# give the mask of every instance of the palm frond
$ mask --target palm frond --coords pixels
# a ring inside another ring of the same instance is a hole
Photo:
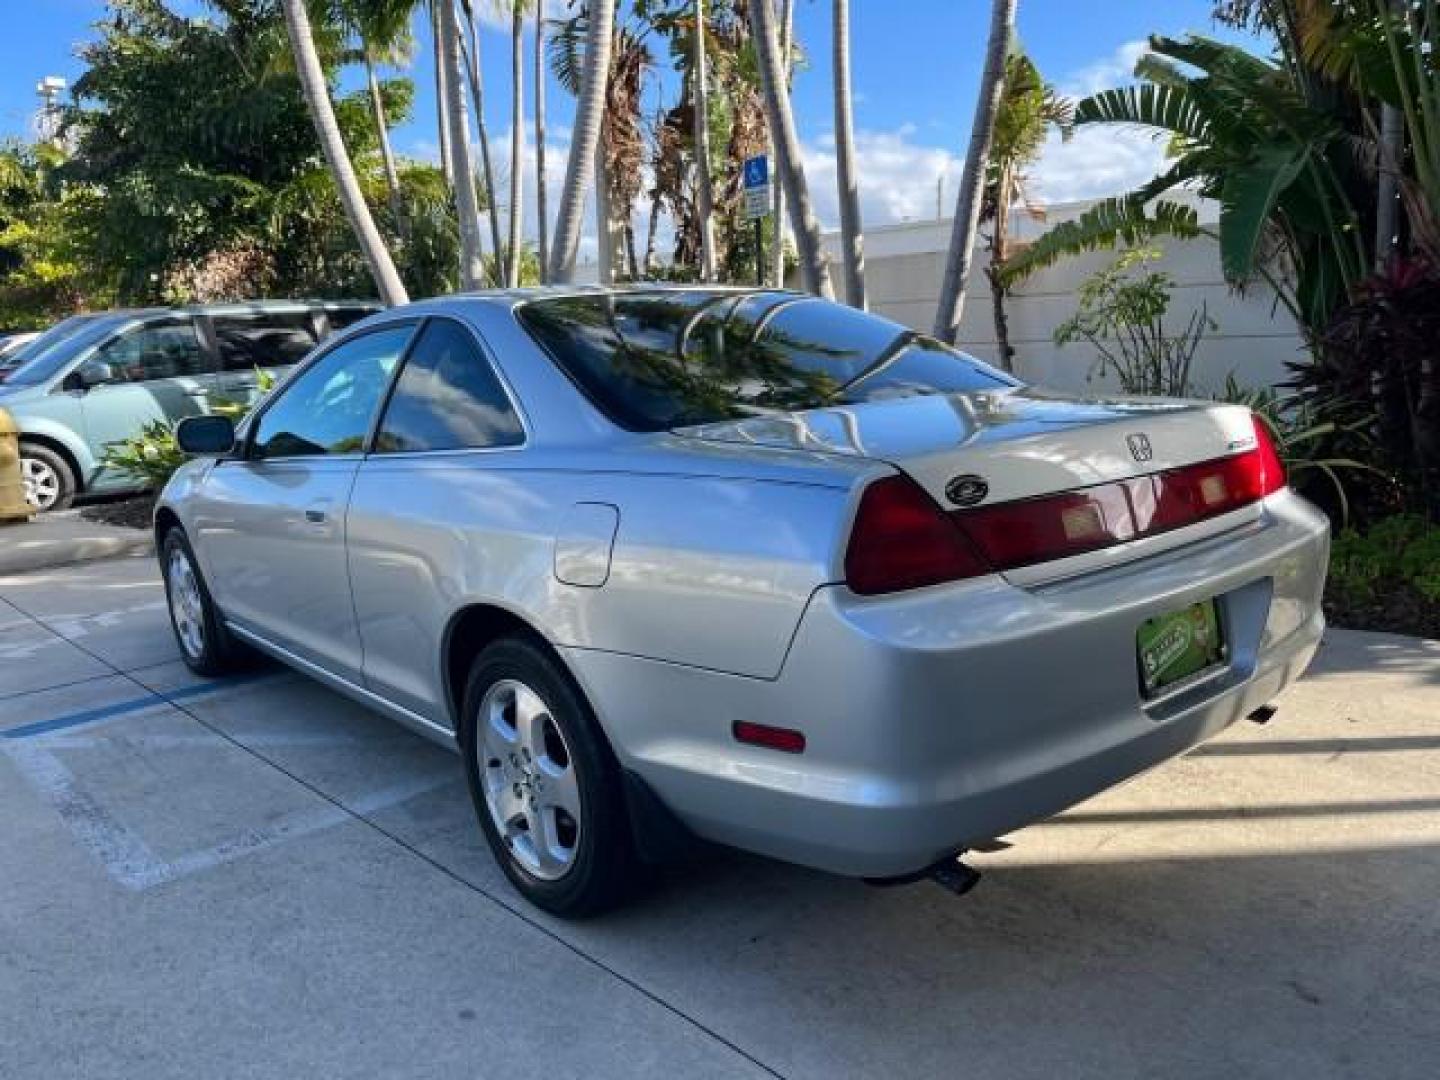
[[[998,279],[1003,286],[1009,287],[1069,256],[1102,249],[1112,249],[1121,244],[1136,245],[1163,236],[1187,239],[1203,234],[1195,209],[1185,204],[1162,200],[1147,209],[1146,204],[1132,197],[1105,199],[1074,220],[1058,224],[1025,249],[1004,263],[998,271]]]

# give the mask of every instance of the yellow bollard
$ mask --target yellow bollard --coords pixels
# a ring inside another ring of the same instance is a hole
[[[34,510],[25,498],[19,456],[18,429],[11,415],[0,407],[0,523],[29,520],[34,514]]]

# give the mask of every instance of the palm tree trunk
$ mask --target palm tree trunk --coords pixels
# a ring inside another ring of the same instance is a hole
[[[430,8],[432,37],[435,57],[435,90],[441,166],[447,185],[453,185],[454,169],[449,137],[450,127],[448,112],[449,93],[446,84],[446,66],[443,60],[443,48],[439,7],[450,0],[431,0]]]
[[[541,283],[547,282],[549,270],[548,217],[546,182],[545,146],[546,132],[545,101],[546,80],[545,47],[545,0],[536,0],[536,26],[534,38],[534,60],[535,78],[534,95],[536,158],[538,249]]]
[[[949,344],[955,344],[964,308],[966,282],[970,267],[981,208],[981,199],[996,117],[1003,92],[1005,63],[1013,36],[1017,0],[994,0],[985,63],[954,217],[945,273],[933,331],[935,337]]]
[[[332,172],[341,201],[383,302],[391,306],[408,303],[408,296],[387,247],[375,224],[364,198],[336,120],[327,82],[315,45],[304,0],[283,0],[284,13],[303,93],[323,151]]]
[[[833,45],[834,103],[838,188],[846,298],[848,305],[864,310],[867,306],[862,230],[854,154],[853,111],[851,96],[849,15],[849,0],[833,0]]]
[[[614,30],[615,0],[590,0],[585,67],[575,114],[574,128],[551,254],[552,262],[551,279],[559,283],[570,283],[573,279],[582,223],[586,182],[592,168],[605,107],[605,93],[609,75]]]
[[[772,136],[776,147],[781,182],[785,185],[790,209],[790,220],[795,233],[803,283],[806,290],[829,299],[834,296],[821,245],[819,228],[813,213],[800,155],[800,149],[780,61],[774,16],[769,0],[748,0],[752,29],[756,44],[764,98]]]
[[[716,280],[716,262],[713,220],[713,204],[708,106],[708,79],[706,49],[706,21],[705,0],[694,0],[694,31],[692,35],[692,102],[701,249],[700,280],[708,282]]]
[[[615,254],[612,241],[610,187],[604,147],[604,125],[602,121],[601,137],[597,145],[594,159],[595,215],[599,284],[612,285],[615,280],[614,268]]]
[[[786,222],[785,190],[783,183],[775,182],[773,188],[774,239],[772,257],[774,283],[777,288],[784,288],[785,243],[788,233]],[[786,95],[790,93],[793,65],[793,0],[782,0],[781,26],[780,37],[782,71]],[[773,165],[776,178],[780,173],[779,148],[772,145],[774,160]]]
[[[472,3],[465,3],[465,9],[470,46],[464,49],[468,82],[476,118],[477,134],[481,152],[483,177],[486,195],[486,208],[491,236],[494,261],[493,273],[496,284],[500,284],[503,262],[501,234],[493,166],[484,108],[483,83],[479,34]]]
[[[405,224],[403,201],[396,162],[389,136],[388,123],[381,90],[368,49],[365,54],[365,63],[369,96],[387,185],[388,199],[397,228],[404,234]]]
[[[1005,304],[1005,288],[999,279],[997,271],[993,265],[986,270],[991,291],[992,301],[992,314],[997,340],[997,359],[1002,370],[1014,373],[1014,350],[1010,343],[1008,331],[1008,314]]]
[[[628,212],[615,201],[615,183],[608,166],[607,153],[609,115],[601,124],[601,134],[595,158],[596,220],[598,251],[600,262],[600,280],[602,284],[612,284],[627,275],[626,233]]]
[[[658,195],[652,195],[647,231],[646,247],[642,265],[642,274],[645,279],[649,279],[653,273],[654,259],[656,247],[657,231],[661,200]]]
[[[996,205],[990,263],[987,270],[992,299],[992,311],[997,343],[997,357],[1000,367],[1007,372],[1014,372],[1014,350],[1011,346],[1008,331],[1008,314],[1006,308],[1007,291],[1000,278],[1000,268],[1008,258],[1008,236],[1011,206],[1014,201],[1015,173],[1009,165],[1002,168],[997,186]]]
[[[1405,126],[1403,114],[1398,108],[1387,104],[1381,107],[1381,128],[1379,154],[1375,270],[1382,273],[1388,268],[1394,250],[1398,224],[1400,162],[1403,157]]]
[[[453,183],[460,235],[460,285],[465,291],[483,287],[484,268],[479,210],[474,184],[474,171],[469,138],[468,123],[461,69],[462,37],[451,0],[441,0],[439,22],[442,61],[445,69],[445,84],[449,97],[446,108],[449,124],[449,138],[454,169]]]
[[[509,231],[507,253],[506,283],[509,288],[518,288],[520,279],[522,206],[525,137],[523,107],[524,65],[524,0],[510,0],[514,5],[512,17],[512,92],[511,159],[509,185]]]

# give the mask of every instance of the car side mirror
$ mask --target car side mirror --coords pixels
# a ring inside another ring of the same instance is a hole
[[[86,362],[67,376],[62,385],[65,390],[87,391],[95,387],[115,381],[114,367],[102,361],[92,360]]]
[[[218,415],[204,415],[182,419],[177,427],[175,434],[176,441],[181,450],[187,454],[205,456],[224,456],[234,451],[236,438],[234,423],[229,417]]]

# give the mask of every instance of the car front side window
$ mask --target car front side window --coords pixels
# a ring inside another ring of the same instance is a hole
[[[258,459],[361,453],[378,405],[414,331],[412,324],[384,327],[350,340],[329,351],[286,386],[277,400],[258,417],[249,456]]]
[[[208,373],[208,361],[192,320],[148,324],[103,346],[94,358],[110,368],[110,383],[144,382],[170,378],[195,376]]]

